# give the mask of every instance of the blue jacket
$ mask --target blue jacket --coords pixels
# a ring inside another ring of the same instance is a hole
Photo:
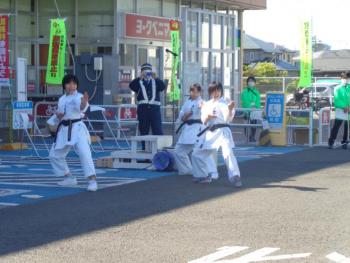
[[[144,98],[144,97],[140,83],[140,78],[136,78],[129,84],[129,88],[137,94],[137,102],[145,101],[147,98]],[[166,87],[165,86],[164,82],[158,78],[156,78],[155,81],[155,87],[156,85],[155,93],[156,91],[155,97],[155,101],[159,103],[160,103],[160,92],[164,91]],[[145,88],[147,95],[149,101],[151,100],[153,96],[152,85],[152,81],[149,81],[143,80],[143,84]]]

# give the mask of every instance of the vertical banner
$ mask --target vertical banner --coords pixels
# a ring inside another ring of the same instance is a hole
[[[3,86],[10,86],[10,78],[9,59],[9,33],[8,35],[9,28],[9,17],[7,16],[0,16],[0,85]]]
[[[301,25],[301,35],[300,56],[300,74],[299,87],[310,87],[312,84],[312,61],[313,57],[312,50],[312,46],[311,25],[311,21],[309,20],[307,21],[303,21]]]
[[[48,59],[46,77],[46,83],[51,84],[61,84],[62,80],[64,76],[65,60],[66,42],[66,29],[64,19],[52,19],[51,21],[50,38]]]
[[[178,69],[180,61],[180,52],[181,46],[180,41],[180,25],[179,21],[173,20],[170,21],[171,38],[172,48],[172,52],[174,53],[172,62],[171,87],[169,98],[170,101],[179,101],[180,99],[180,90],[178,84],[177,77],[178,73]]]

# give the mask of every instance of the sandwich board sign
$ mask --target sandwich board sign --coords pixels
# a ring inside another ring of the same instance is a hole
[[[21,115],[23,113],[27,115],[27,116],[31,116],[33,113],[33,102],[31,101],[17,101],[13,102],[13,116],[12,120],[14,121],[12,123],[13,129],[19,130],[17,129],[29,129],[33,127],[33,121],[28,118],[26,125],[23,124],[25,124]]]

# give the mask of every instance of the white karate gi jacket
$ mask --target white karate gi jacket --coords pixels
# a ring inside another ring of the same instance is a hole
[[[181,133],[177,143],[180,144],[191,144],[191,145],[195,144],[198,139],[197,135],[203,127],[203,125],[199,123],[196,123],[191,125],[185,124],[182,128]],[[182,107],[179,115],[178,122],[182,123],[182,119],[185,114],[192,111],[192,114],[189,119],[196,120],[201,120],[201,111],[200,106],[202,102],[201,96],[195,100],[190,100],[192,99],[187,100]]]
[[[89,144],[91,143],[90,135],[88,130],[85,124],[81,121],[73,124],[72,127],[71,139],[72,140],[68,141],[68,126],[61,125],[58,132],[55,145],[55,149],[62,149],[66,146],[72,146],[76,144],[81,140],[88,140]],[[82,118],[82,112],[86,111],[88,104],[83,111],[80,108],[83,95],[77,91],[73,94],[61,96],[58,102],[58,107],[57,112],[64,114],[63,120],[71,120],[78,119]]]
[[[208,130],[208,131],[201,136],[198,141],[198,146],[203,149],[214,149],[218,150],[222,146],[234,148],[235,146],[234,142],[230,128],[226,127],[224,128],[219,128],[212,132]],[[207,122],[207,126],[213,125],[215,124],[230,123],[234,116],[234,110],[232,111],[232,115],[230,118],[229,113],[228,104],[224,98],[222,98],[216,101],[210,100],[203,105],[201,117],[203,124],[208,115],[215,115],[218,117]]]

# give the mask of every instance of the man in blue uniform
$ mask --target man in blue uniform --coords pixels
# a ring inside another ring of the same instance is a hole
[[[158,78],[153,77],[152,65],[148,63],[141,65],[141,76],[135,79],[130,83],[129,88],[137,94],[137,112],[139,124],[139,129],[140,135],[148,135],[151,127],[152,130],[152,135],[163,135],[161,114],[160,107],[160,92],[165,91],[165,85],[163,81]]]

